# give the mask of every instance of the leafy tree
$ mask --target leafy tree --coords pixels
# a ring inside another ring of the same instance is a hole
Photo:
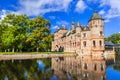
[[[10,14],[8,15],[7,15],[3,21],[2,20],[1,24],[4,28],[3,27],[1,36],[2,46],[3,44],[5,49],[6,47],[6,49],[11,47],[14,49],[12,51],[14,52],[15,47],[16,49],[19,48],[20,50],[24,47],[22,47],[23,41],[26,37],[26,32],[27,26],[26,28],[28,17],[25,15],[20,15]]]
[[[6,50],[11,51],[15,52],[13,51],[17,50],[15,51],[37,51],[35,50],[40,51],[46,51],[50,50],[51,46],[51,42],[53,38],[53,37],[50,33],[50,28],[49,30],[50,22],[42,17],[32,18],[34,19],[29,19],[28,16],[24,15],[17,15],[13,14],[9,14],[4,18],[5,19],[1,21],[0,26],[1,26],[0,29],[0,49],[3,50],[8,51]]]
[[[112,35],[106,38],[105,37],[105,41],[110,41],[116,44],[120,44],[120,33],[115,33],[117,34],[112,34]]]
[[[49,46],[52,40],[52,35],[50,34],[49,25],[50,27],[50,23],[47,19],[46,21],[43,17],[38,17],[34,19],[33,18],[30,22],[29,20],[29,25],[28,23],[29,27],[30,35],[28,37],[26,41],[28,43],[30,43],[34,50],[36,47],[37,52],[38,51],[41,50],[39,51],[44,51],[51,48],[49,47],[51,46]]]

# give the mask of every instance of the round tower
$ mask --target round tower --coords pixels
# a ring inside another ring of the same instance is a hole
[[[95,10],[92,16],[89,21],[89,25],[91,32],[91,43],[92,53],[103,53],[104,51],[104,19],[100,16],[96,10]]]

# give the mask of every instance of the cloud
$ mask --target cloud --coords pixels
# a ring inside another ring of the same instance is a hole
[[[60,28],[60,26],[61,28],[63,24],[67,26],[69,26],[69,23],[66,21],[57,21],[56,24],[51,26],[52,27],[50,28],[55,30]]]
[[[50,19],[55,19],[57,17],[53,16],[49,16]]]
[[[14,11],[6,10],[2,9],[0,12],[0,21],[4,19],[5,18],[7,14],[14,13],[16,13]]]
[[[99,4],[99,8],[103,8],[102,9],[99,13],[102,15],[103,15],[106,20],[106,22],[108,22],[113,18],[115,18],[120,17],[120,5],[119,7],[120,3],[120,0],[88,0],[88,3],[91,3],[96,2],[96,4]]]
[[[106,23],[111,21],[109,20],[111,19],[105,19],[104,23],[105,21]]]
[[[49,12],[62,11],[67,11],[71,2],[73,1],[71,0],[19,0],[19,2],[20,8],[19,6],[17,12],[22,14],[26,14],[30,16],[35,16],[42,15]]]
[[[51,29],[59,29],[59,26],[55,25],[57,26],[52,26]]]
[[[75,7],[75,11],[80,13],[84,11],[87,7],[87,6],[83,0],[79,0],[76,5]]]
[[[63,25],[63,24],[68,26],[70,24],[66,21],[57,21],[56,24],[60,26]]]
[[[103,11],[102,9],[99,13],[100,15],[104,15],[105,13],[104,9]]]

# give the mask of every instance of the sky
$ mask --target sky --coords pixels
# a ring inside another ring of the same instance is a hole
[[[63,25],[61,24],[65,24],[68,30],[71,26],[71,23],[74,18],[75,23],[77,23],[79,21],[81,25],[88,25],[88,21],[92,15],[94,11],[94,9],[96,9],[100,15],[104,18],[105,23],[104,25],[105,37],[107,37],[114,33],[119,33],[120,31],[120,0],[0,0],[0,20],[4,19],[4,17],[8,14],[12,13],[17,14],[25,14],[29,16],[30,18],[34,18],[40,16],[44,16],[44,18],[50,21],[51,25],[50,29],[52,34],[58,29]]]

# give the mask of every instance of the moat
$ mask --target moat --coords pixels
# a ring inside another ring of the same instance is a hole
[[[67,56],[63,57],[43,58],[35,59],[15,60],[1,60],[0,63],[0,79],[3,80],[116,80],[120,79],[120,56],[110,55],[106,57],[100,56],[102,57],[94,56],[75,56],[71,57]]]

